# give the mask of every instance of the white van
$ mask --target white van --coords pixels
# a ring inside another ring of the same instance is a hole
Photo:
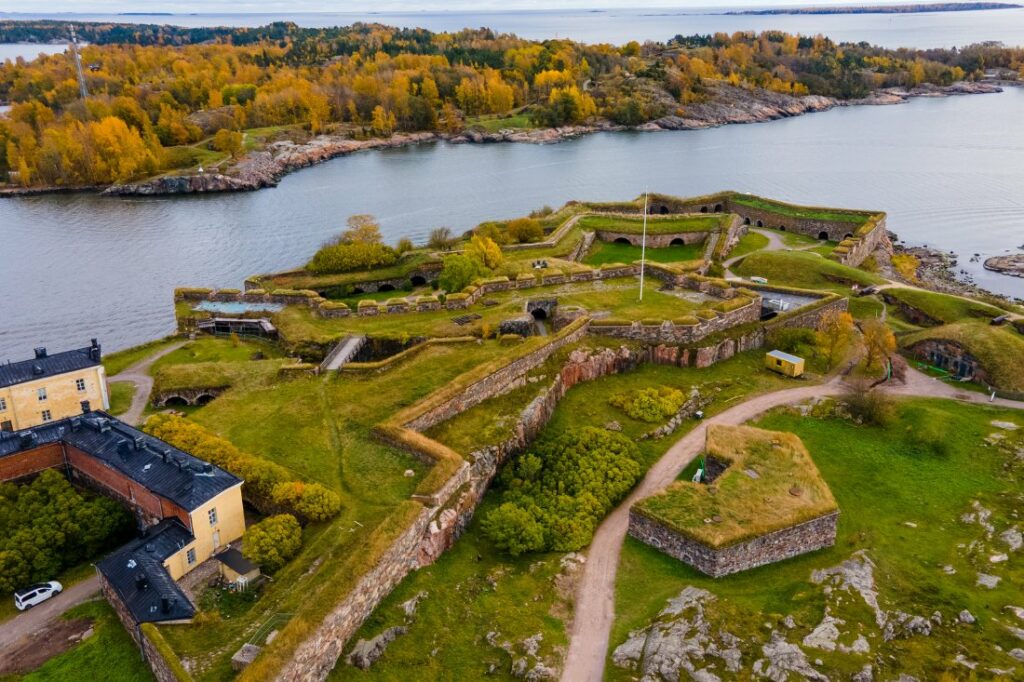
[[[62,592],[63,588],[59,582],[53,581],[45,583],[40,583],[32,585],[24,589],[16,591],[14,595],[15,605],[19,611],[23,611],[47,600],[53,596]]]

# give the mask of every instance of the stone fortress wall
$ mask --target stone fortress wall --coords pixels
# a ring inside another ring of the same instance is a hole
[[[633,507],[629,515],[629,535],[691,566],[712,577],[719,577],[791,558],[806,553],[834,545],[836,536],[839,512],[835,511],[825,515],[745,541],[719,548],[715,548],[690,538],[681,533],[646,516]]]

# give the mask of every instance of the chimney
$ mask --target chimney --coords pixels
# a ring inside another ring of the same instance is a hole
[[[33,375],[38,376],[44,373],[42,366],[37,363],[34,363],[32,369]]]
[[[165,614],[170,613],[173,600],[167,597],[161,597],[160,603],[161,607],[161,611]]]
[[[141,436],[135,436],[133,441],[134,449],[137,451],[142,450],[144,446],[144,438]]]
[[[22,447],[30,445],[35,442],[36,435],[31,429],[27,429],[21,433],[21,443]]]
[[[36,359],[42,359],[47,357],[47,351],[45,347],[36,347],[34,350]]]
[[[101,347],[98,343],[97,338],[91,338],[91,345],[89,349],[89,356],[91,360],[98,362],[101,358]]]
[[[148,580],[145,574],[141,573],[138,573],[135,578],[136,588],[140,591],[145,591],[148,587]]]
[[[126,440],[120,439],[117,444],[117,452],[123,459],[127,460],[131,455],[131,448]]]
[[[91,406],[90,401],[86,400],[82,400],[80,404],[81,408],[83,414],[88,414],[91,410]]]
[[[70,421],[71,430],[76,432],[80,430],[81,426],[81,419],[78,417],[73,417]]]

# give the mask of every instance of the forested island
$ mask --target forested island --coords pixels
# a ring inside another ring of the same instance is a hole
[[[589,45],[566,40],[532,41],[483,29],[443,33],[366,24],[320,29],[279,23],[257,28],[182,28],[156,25],[76,24],[79,36],[90,44],[81,47],[82,84],[70,53],[0,63],[0,102],[11,106],[0,122],[0,176],[12,191],[121,185],[159,177],[158,185],[114,189],[122,193],[253,189],[273,184],[288,170],[369,146],[404,144],[439,137],[460,141],[551,141],[593,130],[622,128],[685,129],[767,120],[850,103],[893,103],[915,94],[957,94],[997,90],[981,82],[987,69],[999,68],[1014,75],[1024,69],[1024,49],[984,43],[955,50],[894,50],[775,31],[679,36],[665,42]],[[48,21],[0,22],[0,42],[15,40],[55,41],[70,33],[70,24]]]
[[[776,8],[760,10],[747,10],[727,12],[728,15],[758,15],[762,16],[779,15],[813,15],[836,14],[901,14],[968,11],[1011,9],[1022,8],[1020,4],[996,2],[972,2],[958,3],[937,3],[894,5],[842,6],[826,6],[787,8]]]

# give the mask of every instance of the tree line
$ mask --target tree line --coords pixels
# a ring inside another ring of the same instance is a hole
[[[526,113],[536,126],[559,126],[603,118],[624,125],[636,125],[668,115],[686,115],[688,106],[728,95],[728,88],[761,89],[793,95],[820,94],[843,98],[860,97],[880,87],[943,84],[980,77],[988,67],[1022,70],[1024,50],[985,44],[957,50],[889,50],[865,44],[838,44],[822,36],[801,36],[773,31],[676,37],[664,43],[584,44],[566,40],[532,41],[483,29],[442,33],[365,24],[325,29],[305,29],[285,22],[257,28],[185,28],[112,24],[76,25],[88,44],[80,49],[89,98],[80,99],[74,63],[65,53],[0,63],[0,100],[12,106],[0,123],[0,178],[26,186],[103,184],[126,181],[200,163],[206,149],[237,156],[246,150],[242,131],[292,125],[313,134],[332,132],[359,137],[387,136],[400,131],[439,131],[456,134],[482,117]],[[0,39],[56,40],[69,28],[61,22],[0,22]]]

